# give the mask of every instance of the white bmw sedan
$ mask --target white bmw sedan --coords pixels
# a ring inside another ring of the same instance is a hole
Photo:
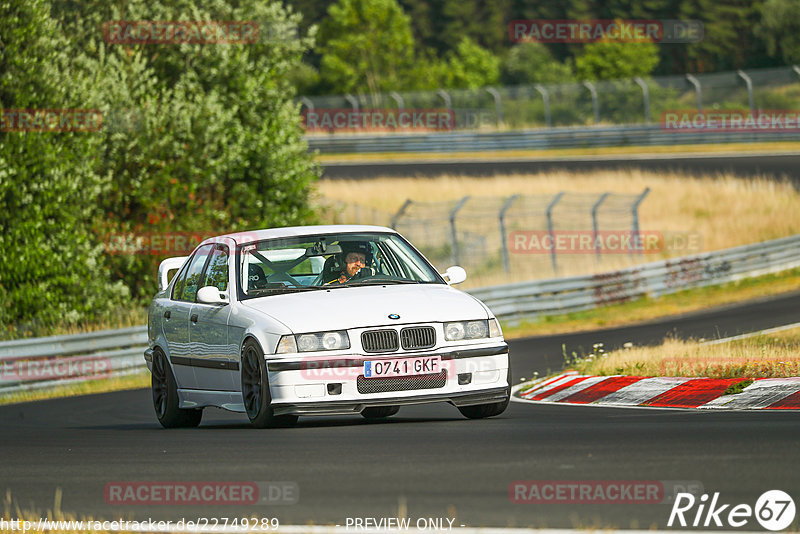
[[[307,226],[231,234],[204,240],[189,257],[166,259],[159,268],[160,289],[150,305],[148,320],[149,347],[144,354],[152,375],[152,397],[157,418],[164,427],[198,426],[206,406],[245,413],[255,427],[291,426],[300,415],[360,414],[367,418],[382,418],[396,414],[402,405],[448,401],[470,419],[500,415],[508,406],[510,390],[509,354],[499,324],[489,309],[477,299],[452,287],[467,277],[463,269],[453,266],[440,275],[424,257],[396,231],[378,226]],[[167,283],[167,271],[177,269],[177,274]]]

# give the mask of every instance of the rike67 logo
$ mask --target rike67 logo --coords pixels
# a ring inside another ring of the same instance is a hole
[[[791,525],[795,517],[795,504],[792,498],[786,493],[780,490],[770,490],[762,494],[757,500],[753,508],[748,504],[723,504],[720,500],[720,493],[715,491],[709,503],[709,494],[703,494],[698,498],[689,493],[679,493],[676,497],[666,526],[719,527],[728,526],[736,528],[740,528],[746,525],[753,527],[753,523],[747,524],[754,518],[765,529],[772,531],[777,531],[785,529]]]

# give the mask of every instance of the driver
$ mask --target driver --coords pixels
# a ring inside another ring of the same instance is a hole
[[[342,243],[342,251],[341,256],[343,259],[343,264],[342,269],[336,278],[327,283],[332,284],[336,283],[343,284],[349,281],[361,272],[365,275],[370,270],[365,268],[370,261],[371,253],[368,243],[360,242],[350,242],[348,243]]]

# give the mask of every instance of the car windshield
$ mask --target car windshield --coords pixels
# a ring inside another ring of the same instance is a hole
[[[445,283],[443,279],[419,253],[397,234],[371,233],[349,234],[329,234],[266,240],[241,246],[239,288],[243,299],[290,292],[389,284]]]

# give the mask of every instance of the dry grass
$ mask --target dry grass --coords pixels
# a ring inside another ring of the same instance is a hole
[[[660,347],[631,347],[607,353],[597,344],[593,353],[583,357],[568,358],[568,365],[583,374],[599,375],[672,376],[726,378],[800,377],[800,327],[789,330],[713,345],[694,340],[666,339]]]
[[[447,175],[434,178],[381,178],[370,180],[324,180],[319,182],[318,191],[323,199],[345,202],[355,202],[388,213],[395,213],[407,198],[419,201],[454,200],[469,195],[476,197],[505,197],[515,194],[529,195],[552,194],[562,191],[582,193],[591,192],[641,193],[647,186],[652,190],[640,207],[641,229],[680,232],[696,232],[701,235],[703,250],[713,250],[800,233],[800,194],[790,182],[767,178],[745,179],[724,175],[696,179],[674,173],[658,173],[632,169],[628,170],[583,173],[557,171],[532,175],[515,175],[480,178]]]
[[[129,307],[125,307],[108,312],[92,321],[87,321],[79,323],[73,323],[25,325],[2,325],[5,327],[0,332],[0,340],[10,339],[31,338],[56,335],[67,335],[91,332],[102,330],[124,328],[141,326],[147,323],[147,307],[139,305],[131,304]]]
[[[370,161],[414,161],[437,160],[462,160],[466,158],[486,159],[537,158],[551,158],[581,156],[595,156],[665,154],[724,154],[741,155],[745,153],[784,152],[794,152],[800,149],[800,142],[770,142],[768,143],[743,143],[687,145],[605,147],[531,150],[510,150],[482,151],[478,154],[471,152],[411,153],[404,152],[398,153],[317,154],[316,160],[322,163]]]
[[[605,255],[597,262],[592,254],[559,255],[558,272],[552,271],[548,254],[511,254],[511,273],[504,273],[496,259],[486,258],[486,266],[468,268],[470,278],[464,287],[474,287],[526,280],[611,271],[639,263],[764,241],[800,233],[800,194],[790,182],[764,178],[745,179],[727,175],[692,178],[681,174],[630,170],[583,172],[554,171],[531,175],[516,175],[481,178],[446,175],[434,178],[381,178],[370,180],[324,180],[318,183],[319,203],[356,203],[362,206],[358,214],[351,208],[335,219],[327,212],[329,222],[360,222],[385,224],[407,199],[422,201],[456,200],[465,196],[493,198],[495,203],[514,194],[529,195],[555,194],[561,191],[576,193],[601,193],[607,191],[626,194],[637,194],[649,187],[651,191],[639,208],[641,230],[695,237],[698,246],[687,249],[673,248],[658,254],[648,254],[631,257],[624,254]],[[459,229],[488,236],[490,250],[499,249],[499,238],[493,229],[480,229],[487,219],[473,221],[459,220]],[[445,269],[450,258],[445,254],[443,258],[430,257],[438,269]]]
[[[0,405],[13,404],[41,400],[126,390],[150,387],[150,374],[146,369],[142,372],[120,377],[77,382],[67,385],[39,390],[32,390],[0,395]]]
[[[800,289],[800,268],[787,271],[724,284],[691,289],[654,298],[644,298],[628,302],[619,303],[584,311],[541,317],[516,324],[502,324],[504,335],[507,339],[575,332],[622,326],[739,302],[789,293]]]

